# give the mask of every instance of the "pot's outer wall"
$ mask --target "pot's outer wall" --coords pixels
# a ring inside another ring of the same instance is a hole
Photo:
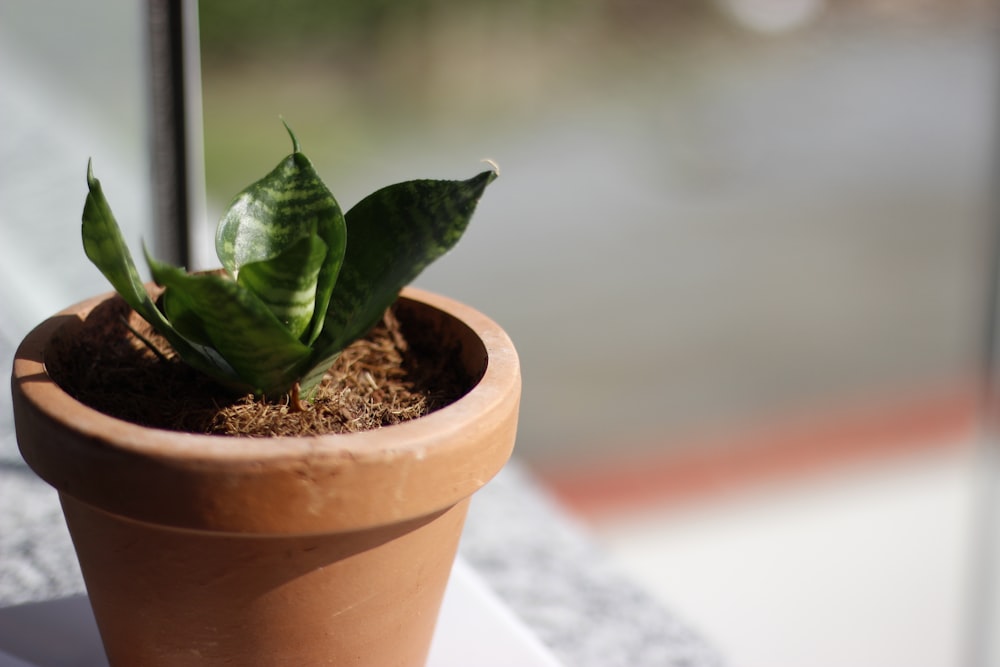
[[[409,287],[403,293],[401,307],[449,341],[460,341],[467,372],[482,379],[460,400],[418,420],[363,433],[312,437],[263,439],[197,435],[146,428],[109,417],[82,404],[63,392],[45,372],[46,343],[59,328],[73,325],[110,294],[76,305],[45,321],[25,338],[16,354],[12,381],[16,431],[21,454],[35,472],[65,495],[114,515],[184,529],[268,535],[301,535],[366,529],[437,513],[468,497],[496,474],[510,456],[514,444],[521,384],[518,357],[507,334],[489,318],[456,301]]]
[[[114,667],[161,667],[231,665],[254,667],[333,665],[340,667],[420,667],[424,665],[469,502],[468,498],[439,514],[370,530],[324,535],[266,537],[182,531],[121,519],[62,495],[62,502],[109,662]]]

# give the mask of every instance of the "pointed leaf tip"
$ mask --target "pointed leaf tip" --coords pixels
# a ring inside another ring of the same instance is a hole
[[[279,116],[280,119],[291,139],[293,144],[293,153],[300,153],[300,146],[297,139],[295,135],[283,117]]]
[[[500,168],[497,162],[489,158],[485,158],[480,161],[487,164],[492,168],[492,170],[495,178],[500,176]]]

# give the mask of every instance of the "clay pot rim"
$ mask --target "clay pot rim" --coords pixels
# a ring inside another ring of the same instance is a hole
[[[511,391],[517,391],[520,384],[519,361],[511,340],[504,330],[490,318],[459,301],[419,288],[405,287],[400,297],[427,305],[464,324],[482,344],[486,361],[483,375],[464,396],[453,403],[417,419],[373,430],[352,433],[300,436],[246,437],[189,433],[140,425],[113,417],[85,405],[68,394],[48,375],[44,361],[44,349],[53,334],[66,324],[64,317],[79,317],[115,294],[110,292],[77,303],[48,318],[29,333],[18,348],[14,360],[13,379],[26,399],[55,422],[86,436],[101,440],[115,448],[140,456],[183,461],[193,467],[255,468],[298,464],[304,457],[316,462],[324,457],[348,458],[355,462],[385,462],[386,458],[400,457],[421,459],[428,447],[440,448],[443,434],[456,434],[473,426],[483,415],[501,406]]]

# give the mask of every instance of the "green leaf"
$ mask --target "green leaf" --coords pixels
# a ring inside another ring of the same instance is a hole
[[[159,333],[164,336],[181,358],[191,366],[225,384],[232,385],[237,381],[234,370],[223,359],[212,350],[189,341],[173,327],[156,306],[147,292],[98,180],[93,176],[92,163],[88,162],[87,178],[88,192],[82,216],[81,232],[86,255],[105,276],[123,299]]]
[[[331,367],[340,355],[342,350],[340,347],[334,350],[328,350],[327,356],[319,358],[315,350],[313,356],[309,359],[308,364],[305,368],[299,381],[302,395],[309,399],[315,389],[323,379],[326,373]]]
[[[278,394],[288,391],[297,378],[310,353],[310,348],[298,340],[254,294],[226,276],[211,273],[189,274],[182,269],[155,260],[146,255],[155,280],[167,288],[166,298],[172,315],[188,322],[189,330],[196,330],[205,337],[245,383],[257,394]]]
[[[343,214],[336,200],[320,179],[308,158],[299,151],[294,135],[288,130],[293,142],[294,152],[283,160],[272,172],[237,195],[219,223],[216,238],[216,251],[223,265],[237,280],[247,265],[274,260],[307,237],[318,236],[326,246],[326,252],[314,279],[309,276],[316,270],[312,263],[299,265],[300,276],[286,275],[296,267],[286,264],[281,270],[285,280],[306,289],[305,284],[314,280],[312,317],[301,332],[306,343],[312,343],[320,333],[331,294],[339,274],[346,244],[346,226]],[[259,294],[281,320],[291,311],[301,311],[301,292],[297,289],[288,295],[293,301],[281,303],[279,293]],[[253,290],[261,285],[255,278],[246,283]]]
[[[365,198],[345,216],[300,149],[290,128],[293,150],[272,172],[236,196],[220,223],[216,238],[217,252],[226,272],[190,274],[145,254],[155,280],[165,288],[159,305],[148,296],[97,180],[88,165],[88,195],[83,214],[83,237],[86,253],[129,304],[169,341],[184,362],[234,388],[272,395],[290,390],[296,383],[309,394],[344,347],[370,329],[407,284],[460,239],[487,185],[497,177],[494,171],[485,171],[466,181],[414,180],[386,187]]]
[[[83,210],[81,231],[84,249],[87,256],[110,282],[115,289],[131,307],[148,319],[159,320],[163,319],[147,293],[128,248],[123,238],[118,224],[105,197],[99,180],[93,176],[92,162],[88,161],[87,175],[88,193]]]
[[[289,330],[296,339],[304,334],[313,319],[317,286],[321,267],[327,254],[327,246],[318,236],[309,236],[301,239],[273,259],[245,264],[239,274],[238,283],[253,292]]]
[[[161,296],[158,304],[170,324],[188,341],[194,344],[211,347],[212,342],[205,329],[201,318],[188,307],[186,301],[180,298],[176,298],[179,292],[174,290],[165,290]],[[149,254],[147,250],[147,258]]]
[[[373,193],[354,206],[346,215],[349,240],[342,267],[326,315],[326,322],[315,346],[314,359],[316,364],[368,331],[397,297],[400,290],[414,279],[426,266],[449,250],[461,237],[487,185],[497,177],[495,171],[485,171],[466,181],[434,180],[415,180],[388,186]]]

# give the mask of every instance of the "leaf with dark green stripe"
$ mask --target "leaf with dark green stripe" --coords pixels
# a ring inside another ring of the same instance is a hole
[[[237,195],[219,223],[216,236],[216,251],[223,265],[237,280],[247,265],[275,260],[304,239],[318,237],[327,248],[317,271],[312,262],[296,265],[282,265],[283,282],[295,284],[300,287],[287,294],[294,302],[282,303],[278,290],[260,296],[281,320],[290,312],[302,309],[298,301],[307,282],[313,282],[311,317],[305,326],[299,326],[297,318],[295,327],[306,343],[312,343],[320,333],[331,294],[339,273],[346,243],[346,228],[343,214],[336,200],[320,179],[308,158],[300,152],[297,141],[289,128],[289,134],[293,142],[293,153],[284,159],[272,172]],[[246,285],[255,290],[261,285],[255,277]],[[288,272],[297,269],[301,275],[289,277]]]
[[[294,149],[274,170],[239,194],[221,219],[216,237],[217,250],[225,271],[194,274],[146,256],[154,278],[165,289],[158,306],[147,294],[99,184],[88,168],[89,193],[83,214],[83,239],[86,253],[130,305],[169,341],[184,361],[231,387],[271,396],[298,388],[309,394],[345,346],[368,331],[400,293],[426,266],[450,249],[462,235],[487,185],[497,177],[491,170],[464,181],[414,180],[386,187],[365,198],[345,216],[288,129]]]
[[[287,391],[295,381],[303,363],[309,356],[310,348],[299,341],[254,294],[227,277],[215,274],[188,274],[183,270],[155,260],[147,254],[147,260],[157,283],[167,287],[172,313],[185,318],[196,318],[200,330],[243,380],[258,393],[278,393]]]
[[[238,383],[238,379],[230,366],[213,350],[186,339],[159,310],[146,291],[117,222],[105,197],[100,182],[93,174],[92,165],[88,162],[87,178],[88,192],[82,216],[81,234],[86,255],[105,276],[123,299],[167,340],[184,361],[198,370],[228,385]]]
[[[92,163],[88,161],[87,175],[88,191],[82,216],[82,237],[85,254],[99,268],[115,289],[132,308],[146,316],[158,319],[159,314],[147,293],[136,268],[130,252],[123,238],[118,224],[103,193],[101,183],[93,174]]]
[[[305,332],[313,318],[319,272],[327,254],[327,245],[316,235],[303,238],[273,259],[245,264],[239,272],[238,284],[248,289],[256,295],[297,339]]]
[[[331,299],[323,331],[315,347],[314,358],[323,359],[329,350],[343,347],[369,330],[398,296],[399,291],[414,279],[428,265],[449,250],[461,237],[487,185],[497,177],[495,171],[485,171],[465,181],[439,180],[414,180],[385,187],[366,197],[345,215],[349,241],[340,274]]]

